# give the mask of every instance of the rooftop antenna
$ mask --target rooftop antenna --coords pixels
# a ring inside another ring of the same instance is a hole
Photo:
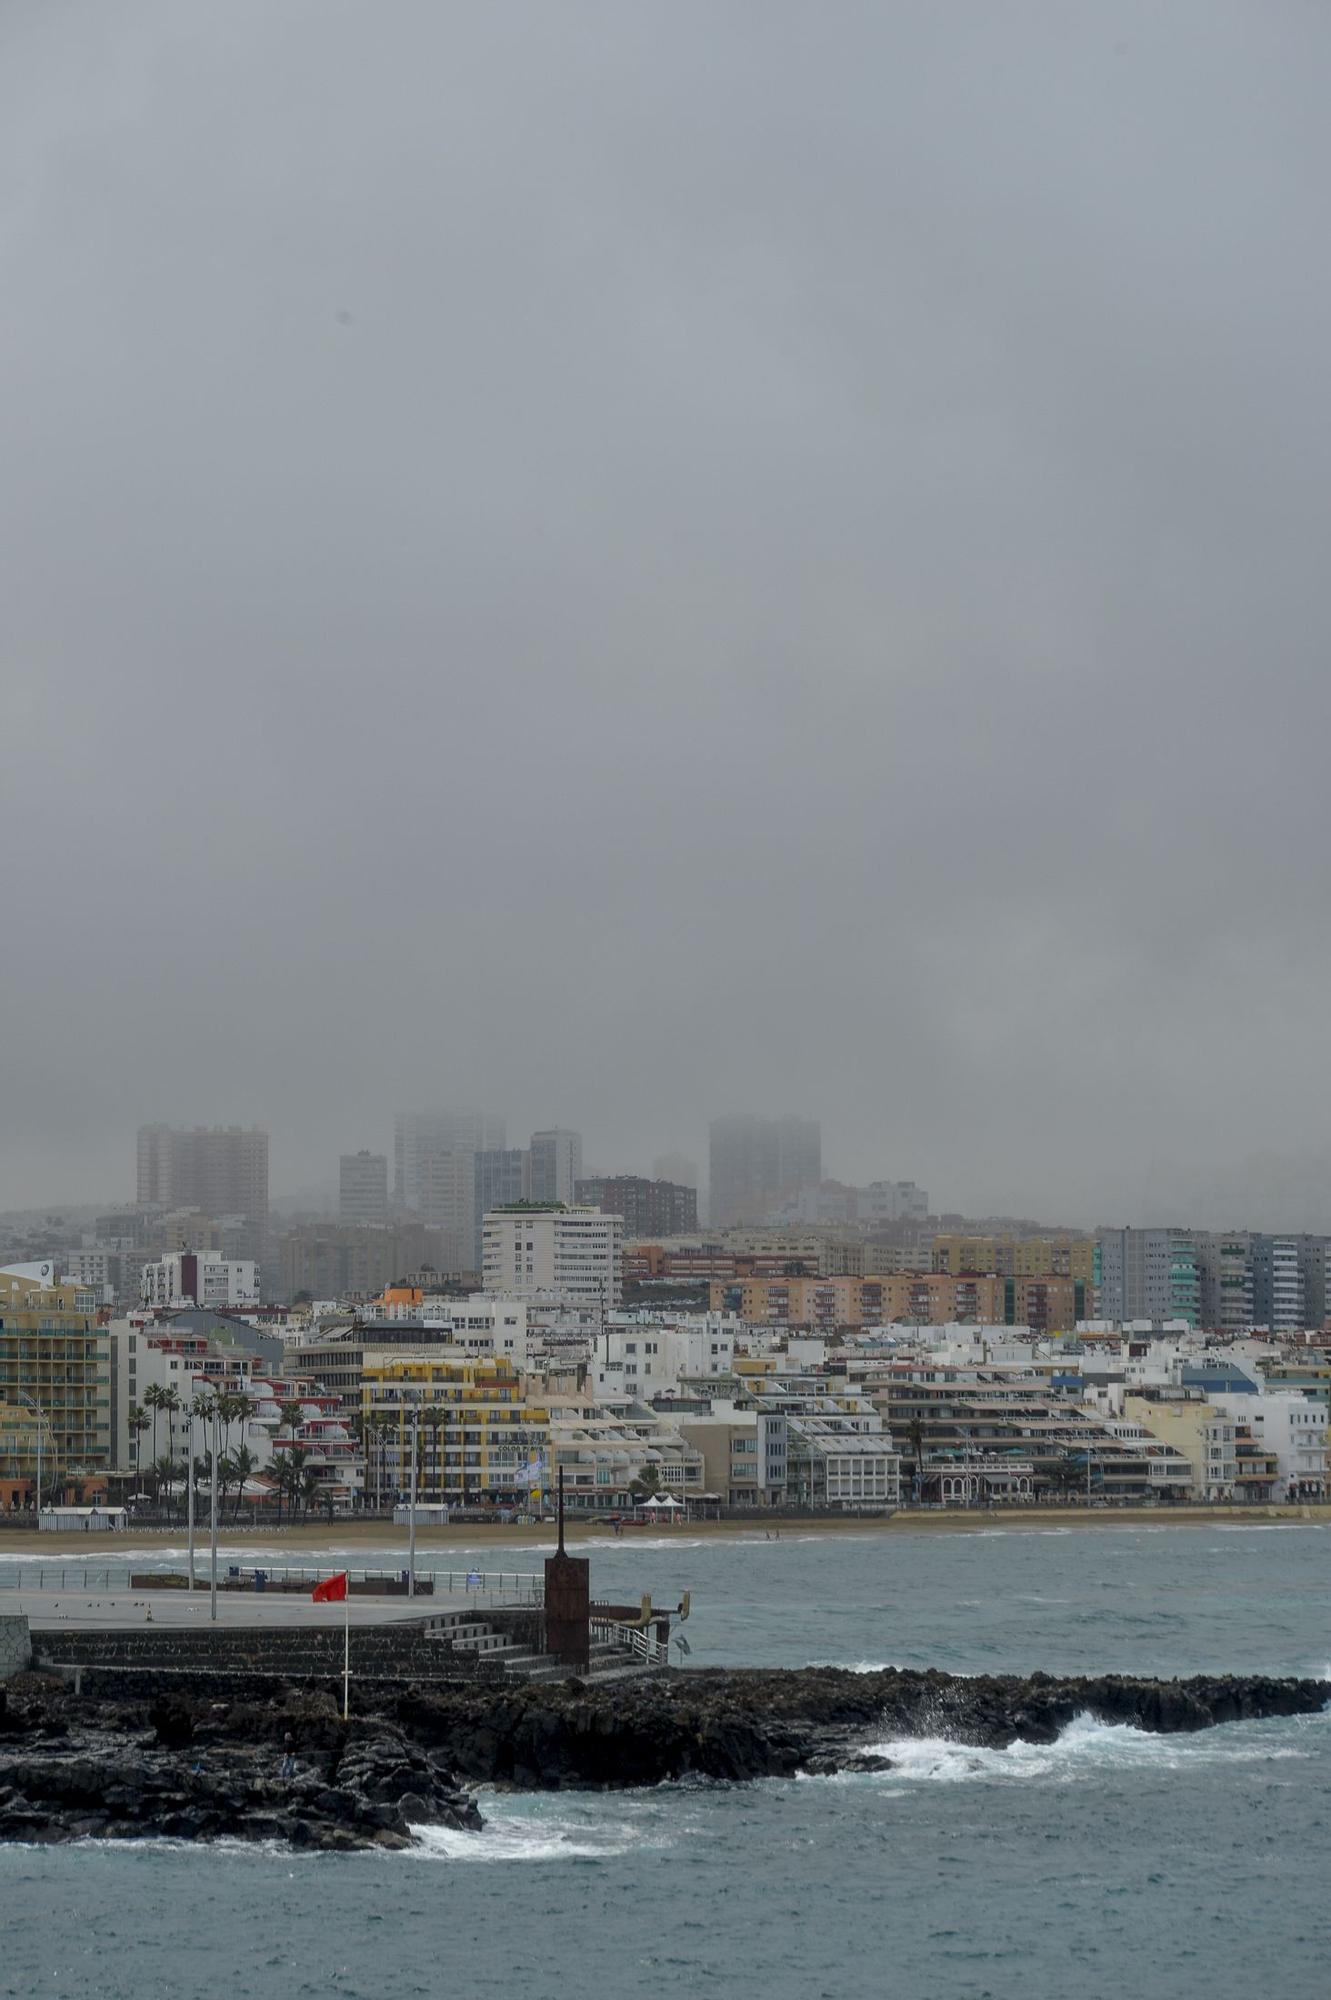
[[[558,1470],[557,1505],[558,1539],[557,1553],[561,1556],[565,1554],[565,1516],[564,1485],[565,1467],[561,1464]]]

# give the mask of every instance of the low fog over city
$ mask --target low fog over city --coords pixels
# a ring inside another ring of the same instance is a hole
[[[582,1133],[588,1172],[651,1175],[662,1157],[707,1164],[711,1120],[747,1112],[821,1120],[824,1178],[919,1183],[937,1210],[1046,1219],[1325,1228],[1331,1185],[1324,1106],[1327,605],[1323,535],[1329,283],[1320,241],[1331,23],[1319,9],[1218,4],[562,7],[123,4],[109,10],[10,0],[0,26],[5,752],[0,804],[9,931],[0,1206],[132,1202],[140,1125],[260,1125],[271,1134],[271,1196],[335,1200],[341,1154],[393,1154],[395,1113],[473,1106],[505,1117],[511,1146],[561,1127]]]

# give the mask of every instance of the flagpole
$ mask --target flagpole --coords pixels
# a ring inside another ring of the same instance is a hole
[[[343,1720],[347,1721],[349,1714],[349,1576],[344,1601],[344,1691]]]

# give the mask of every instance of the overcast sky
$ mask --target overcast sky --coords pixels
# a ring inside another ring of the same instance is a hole
[[[624,4],[6,0],[0,12],[0,843],[6,896],[0,1206],[130,1195],[139,1121],[267,1123],[274,1193],[334,1176],[339,1150],[390,1146],[396,1104],[478,1103],[530,1128],[575,1124],[599,1168],[644,1170],[667,1148],[704,1157],[708,1117],[751,1107],[821,1115],[829,1173],[922,1179],[941,1206],[1127,1221],[1259,1152],[1322,1158],[1327,1144],[1329,710],[1327,115],[1331,11],[1294,0]]]

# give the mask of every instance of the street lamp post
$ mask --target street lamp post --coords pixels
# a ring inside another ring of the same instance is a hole
[[[215,1397],[212,1404],[212,1436],[210,1494],[210,1620],[216,1622],[218,1614],[218,1529],[219,1415]]]
[[[194,1456],[195,1384],[192,1377],[186,1407],[187,1438],[186,1443],[187,1514],[187,1554],[188,1590],[192,1606],[195,1587],[195,1511]],[[168,1457],[170,1452],[168,1436]]]
[[[38,1419],[37,1429],[36,1508],[37,1523],[40,1528],[42,1506],[43,1470],[43,1431],[50,1428],[49,1421],[41,1405],[27,1393],[18,1391],[19,1399]],[[54,1432],[52,1431],[52,1445],[54,1453]]]
[[[194,1535],[194,1426],[196,1416],[201,1418],[206,1426],[211,1425],[209,1450],[210,1466],[210,1545],[211,1567],[210,1616],[215,1622],[217,1615],[217,1518],[219,1431],[219,1412],[217,1396],[210,1391],[196,1398],[191,1384],[191,1395],[187,1407],[188,1432],[186,1458],[187,1489],[190,1521],[189,1586],[192,1601],[196,1578]]]
[[[419,1413],[417,1400],[413,1394],[412,1402],[411,1456],[409,1494],[408,1594],[413,1600],[416,1593],[416,1517],[418,1438]]]

